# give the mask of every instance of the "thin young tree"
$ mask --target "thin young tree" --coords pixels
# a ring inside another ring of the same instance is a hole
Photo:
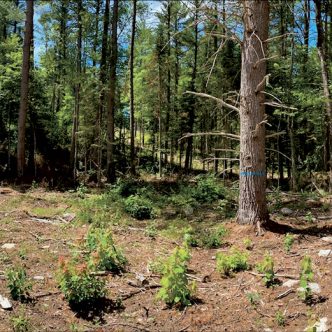
[[[318,54],[320,62],[324,96],[325,100],[326,111],[325,118],[326,122],[325,133],[324,156],[324,163],[326,171],[330,171],[329,191],[332,192],[332,107],[331,94],[329,86],[329,72],[327,62],[327,58],[325,41],[327,39],[324,35],[324,31],[322,17],[322,5],[321,0],[314,0],[316,12],[317,41],[317,46]],[[327,32],[325,29],[325,33]]]
[[[108,138],[107,143],[107,177],[109,182],[114,183],[116,179],[114,157],[114,143],[115,139],[114,130],[114,121],[116,106],[116,99],[115,99],[117,79],[116,71],[118,56],[117,25],[118,27],[118,0],[114,0],[113,8],[112,29],[111,45],[110,64],[110,83],[109,106],[108,110],[107,133]]]
[[[265,124],[266,120],[265,109],[265,96],[263,92],[266,84],[266,57],[269,20],[269,1],[263,0],[243,0],[243,6],[244,12],[243,16],[244,28],[244,36],[242,44],[241,86],[240,91],[241,98],[240,103],[240,168],[239,191],[239,207],[237,215],[237,222],[241,224],[247,224],[254,225],[258,228],[269,220],[266,199],[266,176],[265,153]]]
[[[135,121],[134,98],[134,60],[135,42],[136,24],[137,4],[137,0],[133,0],[132,26],[131,36],[130,49],[130,59],[129,63],[130,77],[130,171],[132,175],[136,175],[135,164]]]
[[[23,51],[22,74],[21,82],[20,103],[18,123],[18,133],[17,156],[17,175],[20,180],[24,174],[25,162],[25,144],[26,122],[28,107],[29,83],[29,79],[31,47],[33,34],[33,12],[34,0],[26,0],[26,16],[25,27],[24,40]]]

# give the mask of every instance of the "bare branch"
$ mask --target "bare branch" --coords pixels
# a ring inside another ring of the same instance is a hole
[[[272,94],[268,92],[264,91],[260,91],[263,93],[270,96],[275,99],[281,104],[283,104],[281,100]]]
[[[232,149],[217,149],[213,148],[212,150],[214,151],[229,152],[237,152],[238,154],[239,151]]]
[[[293,107],[278,103],[272,101],[268,101],[263,104],[278,108],[283,108],[293,110],[298,110],[297,108]]]
[[[236,107],[232,105],[227,103],[221,99],[208,94],[195,92],[190,91],[186,91],[185,94],[190,94],[205,98],[209,98],[214,100],[222,105],[222,106],[238,112],[240,112],[239,108]]]
[[[218,158],[212,157],[214,158],[207,158],[202,160],[205,162],[210,162],[216,160],[225,160],[234,161],[238,161],[241,159],[235,158]]]
[[[211,69],[210,70],[207,80],[206,87],[207,87],[215,65],[218,54],[222,49],[228,39],[225,39],[225,41],[223,41],[220,45],[218,49],[213,56],[214,56],[214,57]]]
[[[281,132],[274,133],[272,134],[266,135],[266,139],[272,138],[275,137],[286,134],[286,132],[285,131],[281,131]]]
[[[262,42],[264,43],[268,43],[276,39],[285,37],[286,36],[291,35],[296,33],[291,32],[289,33],[285,33],[287,34],[280,35],[273,37],[267,39]]]
[[[281,152],[277,150],[269,148],[266,148],[266,150],[270,151],[275,152],[283,156],[287,159],[291,161],[291,160],[288,156]]]
[[[236,140],[240,140],[240,136],[238,135],[233,134],[229,133],[221,132],[207,132],[205,133],[188,133],[181,137],[179,140],[180,141],[187,138],[191,137],[200,136],[224,136],[230,139]]]
[[[254,64],[254,68],[257,68],[258,64],[262,63],[261,62],[270,60],[279,57],[276,55],[273,56],[265,58],[263,58],[259,60]]]
[[[272,74],[268,74],[266,75],[265,75],[261,82],[257,85],[255,92],[256,93],[263,91],[265,88],[265,86],[269,84],[269,78],[271,75]]]

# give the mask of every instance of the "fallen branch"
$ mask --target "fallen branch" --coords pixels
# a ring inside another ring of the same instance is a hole
[[[278,295],[275,299],[276,300],[281,299],[289,295],[290,294],[296,292],[292,289],[289,289],[284,292]]]
[[[32,297],[36,299],[39,298],[50,296],[61,294],[61,291],[58,291],[54,292],[49,292],[35,295]]]
[[[283,274],[275,274],[275,277],[280,278],[285,278],[292,279],[296,280],[298,278],[295,276]],[[248,273],[255,276],[264,277],[265,275],[266,274],[251,272],[252,271],[248,271]]]
[[[137,290],[120,296],[122,300],[125,300],[131,298],[131,297],[140,293],[142,293],[148,290],[153,289],[160,288],[161,286],[162,285],[154,284],[156,285],[151,285],[141,288]]]

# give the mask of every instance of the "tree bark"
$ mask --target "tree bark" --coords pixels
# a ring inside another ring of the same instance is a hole
[[[114,157],[114,143],[115,139],[114,130],[114,121],[116,106],[116,98],[115,100],[116,86],[117,78],[116,71],[118,56],[118,42],[117,37],[118,15],[118,0],[114,0],[113,8],[112,29],[111,47],[110,66],[110,88],[109,103],[107,129],[107,134],[108,139],[107,144],[107,178],[110,183],[114,183],[116,179]]]
[[[197,63],[198,55],[198,19],[199,1],[195,0],[195,7],[194,22],[195,26],[194,35],[194,55],[193,68],[191,78],[191,82],[190,87],[191,91],[195,92],[196,90]],[[192,162],[193,138],[194,137],[189,137],[187,141],[186,153],[185,158],[185,163],[184,167],[186,174],[190,170]],[[190,97],[190,104],[188,108],[188,122],[187,126],[188,132],[192,133],[194,125],[195,119],[195,101]]]
[[[320,62],[323,87],[323,91],[325,99],[325,108],[326,106],[325,121],[326,126],[325,129],[325,136],[324,159],[325,169],[330,172],[329,191],[332,192],[332,107],[331,94],[329,86],[329,73],[327,65],[327,56],[325,51],[324,38],[324,33],[322,24],[321,7],[321,0],[314,0],[315,4],[316,12],[317,40],[317,46],[318,54]]]
[[[269,15],[269,2],[265,0],[243,0],[244,13],[243,17],[244,25],[244,37],[242,45],[241,87],[240,92],[241,97],[240,106],[240,151],[239,208],[237,216],[237,222],[241,224],[248,224],[257,226],[258,228],[269,220],[266,198],[265,131],[265,99],[263,91],[265,87],[264,83],[266,72],[266,61],[259,61],[266,57],[266,43],[263,42],[268,38]]]
[[[129,65],[130,69],[130,171],[132,175],[136,175],[135,164],[135,121],[134,98],[134,56],[135,42],[136,20],[137,4],[137,0],[133,0],[133,7],[132,26],[130,52],[130,61]]]
[[[34,1],[26,0],[26,7],[27,5],[26,16],[25,29],[23,51],[22,74],[21,83],[20,104],[18,124],[18,133],[17,156],[17,175],[20,180],[24,174],[25,162],[25,143],[26,121],[28,106],[29,82],[30,58],[30,53],[32,41],[33,31],[33,11]]]
[[[76,181],[77,171],[78,146],[78,138],[77,134],[78,134],[79,123],[80,103],[81,78],[82,66],[82,5],[82,0],[78,0],[77,5],[77,23],[78,27],[77,36],[77,43],[76,66],[76,75],[77,73],[76,81],[74,89],[75,93],[75,101],[73,117],[73,123],[71,140],[70,163],[73,176],[73,181]]]

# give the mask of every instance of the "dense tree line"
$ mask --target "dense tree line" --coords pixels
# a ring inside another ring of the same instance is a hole
[[[313,174],[321,171],[326,188],[331,188],[332,145],[331,63],[332,53],[331,29],[332,6],[329,0],[232,1],[212,0],[161,1],[157,13],[151,12],[151,3],[140,0],[67,0],[39,1],[8,0],[0,2],[0,151],[1,178],[46,179],[55,185],[64,185],[68,182],[93,181],[100,185],[105,181],[114,182],[119,174],[138,174],[143,169],[163,176],[170,172],[212,171],[224,177],[240,176],[240,186],[247,186],[248,175],[256,193],[265,186],[265,173],[279,185],[297,190],[307,183],[316,185]],[[33,8],[40,13],[32,25]],[[36,46],[44,50],[36,55]],[[255,16],[263,14],[265,22]],[[265,200],[257,194],[256,200]]]

